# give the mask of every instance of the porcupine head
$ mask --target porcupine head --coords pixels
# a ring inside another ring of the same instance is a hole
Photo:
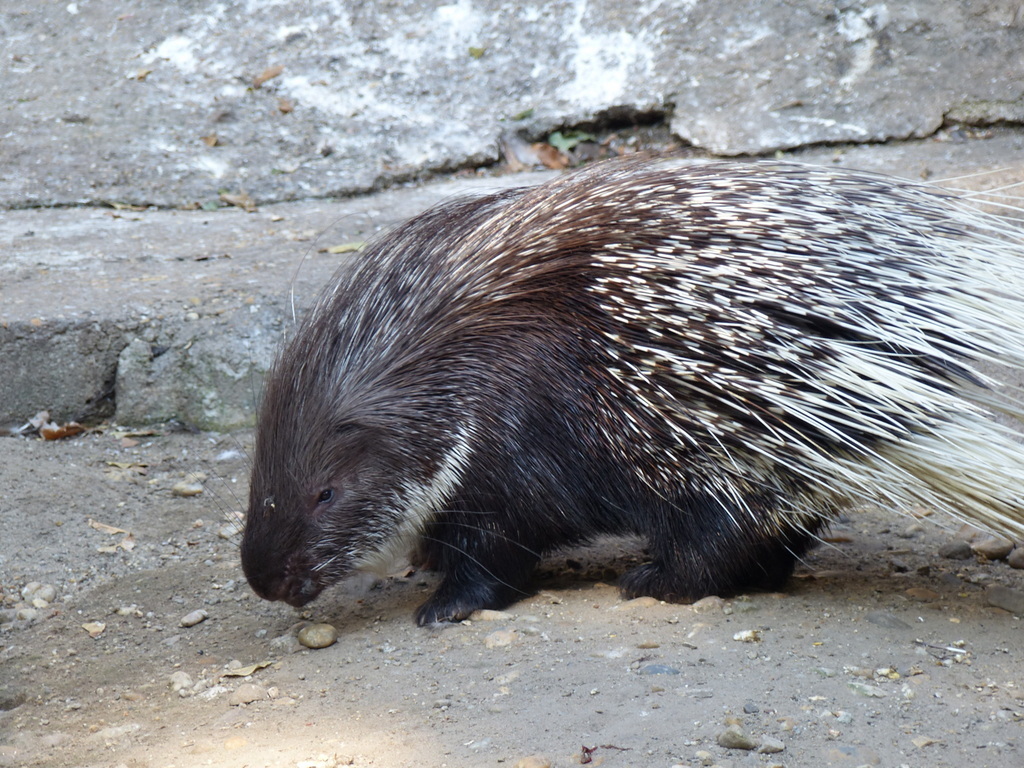
[[[248,581],[259,596],[301,607],[319,595],[322,590],[358,569],[380,570],[411,548],[415,536],[415,513],[436,506],[453,467],[433,458],[451,453],[442,432],[424,422],[424,414],[440,415],[437,408],[418,406],[394,388],[356,387],[350,376],[343,389],[337,387],[338,372],[343,369],[338,348],[319,346],[326,337],[315,328],[315,318],[282,354],[264,392],[252,468],[249,507],[242,547],[242,561]]]
[[[356,569],[381,570],[418,543],[429,515],[449,501],[468,457],[464,404],[452,393],[468,384],[454,373],[463,344],[444,313],[453,303],[450,295],[430,289],[429,276],[418,274],[416,265],[389,263],[398,254],[414,254],[434,265],[455,247],[438,235],[449,217],[470,225],[475,215],[486,215],[487,203],[449,205],[393,233],[361,257],[368,267],[342,270],[285,346],[267,380],[259,413],[251,479],[249,507],[241,550],[243,568],[250,585],[259,596],[301,607]],[[454,609],[443,594],[434,603],[443,606],[420,617],[421,623],[463,614],[481,604],[501,602],[489,586],[470,587]],[[424,554],[433,564],[465,552],[469,545],[455,541]],[[434,336],[428,317],[434,315],[444,331]],[[440,254],[428,259],[427,247]],[[451,288],[450,274],[442,280]]]

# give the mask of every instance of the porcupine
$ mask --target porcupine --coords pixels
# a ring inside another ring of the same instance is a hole
[[[650,560],[623,576],[622,593],[678,601],[783,585],[817,533],[848,503],[872,502],[903,511],[919,505],[953,511],[962,519],[1018,538],[1023,531],[1024,450],[992,412],[1021,416],[1018,406],[998,398],[977,364],[1024,365],[1024,244],[1009,225],[927,186],[867,173],[784,164],[611,162],[540,185],[442,204],[381,237],[333,279],[285,347],[268,378],[259,414],[242,559],[246,577],[259,596],[301,606],[347,574],[417,543],[424,559],[444,574],[435,592],[417,611],[418,623],[462,619],[478,608],[501,608],[526,594],[531,571],[544,551],[609,533],[645,536]]]

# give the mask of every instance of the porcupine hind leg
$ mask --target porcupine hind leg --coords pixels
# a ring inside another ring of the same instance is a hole
[[[691,602],[710,595],[731,596],[747,590],[776,590],[782,588],[792,574],[797,560],[806,551],[813,539],[813,531],[792,528],[769,536],[749,517],[749,513],[726,515],[719,501],[689,500],[685,507],[687,514],[668,514],[663,511],[651,517],[655,524],[648,534],[648,550],[652,560],[623,575],[620,586],[625,597],[651,596],[670,602]]]
[[[500,609],[528,595],[528,582],[539,557],[536,552],[518,543],[500,531],[480,528],[478,524],[450,518],[432,523],[424,533],[418,555],[427,566],[442,572],[443,578],[433,595],[416,610],[416,621],[421,626],[441,621],[460,621],[479,609]]]

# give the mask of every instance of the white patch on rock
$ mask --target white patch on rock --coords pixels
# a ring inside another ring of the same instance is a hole
[[[198,63],[193,51],[195,44],[193,40],[182,35],[174,35],[164,40],[146,54],[143,59],[147,64],[159,60],[165,60],[184,72],[195,72]]]
[[[627,101],[633,85],[641,76],[648,77],[651,71],[654,55],[653,50],[636,34],[622,30],[610,32],[596,32],[584,26],[583,19],[588,4],[587,0],[576,0],[574,18],[566,28],[565,40],[576,40],[576,49],[565,66],[572,79],[558,90],[559,96],[578,108],[594,110]]]

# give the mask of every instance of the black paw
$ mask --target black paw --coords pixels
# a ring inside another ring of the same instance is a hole
[[[625,573],[620,580],[620,589],[623,596],[629,599],[646,596],[673,603],[688,603],[712,593],[702,591],[697,585],[687,584],[675,574],[670,573],[663,567],[655,563],[647,563]]]
[[[504,584],[497,585],[481,582],[469,584],[458,584],[446,579],[428,600],[416,610],[415,618],[418,625],[423,626],[438,622],[456,622],[467,618],[475,611],[481,609],[503,609],[513,602],[528,595],[526,591]]]
[[[420,627],[440,622],[457,622],[465,619],[481,606],[465,603],[439,600],[434,596],[419,607],[415,613],[415,621]]]

